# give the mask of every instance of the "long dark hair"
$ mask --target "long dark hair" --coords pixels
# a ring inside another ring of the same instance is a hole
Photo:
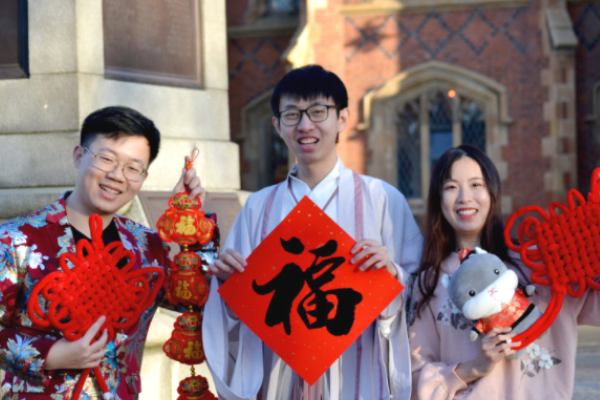
[[[452,166],[458,160],[466,156],[477,162],[481,169],[491,200],[490,209],[481,234],[481,247],[485,250],[496,255],[503,260],[510,262],[508,255],[508,250],[503,237],[504,225],[501,209],[501,181],[498,172],[493,163],[486,154],[476,147],[469,145],[461,145],[445,151],[434,165],[430,181],[427,205],[427,215],[426,219],[424,249],[420,266],[417,272],[418,276],[418,286],[423,298],[417,308],[418,312],[433,297],[439,278],[442,261],[451,253],[456,250],[456,240],[454,230],[443,216],[441,208],[442,192],[444,182],[450,178]]]

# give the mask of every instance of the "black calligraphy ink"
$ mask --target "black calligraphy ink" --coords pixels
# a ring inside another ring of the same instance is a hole
[[[297,311],[302,321],[308,329],[316,329],[325,327],[329,333],[335,336],[348,335],[354,323],[356,306],[363,300],[362,294],[350,288],[343,288],[324,291],[320,288],[335,279],[333,272],[346,261],[343,257],[332,257],[337,250],[337,241],[331,239],[324,246],[308,251],[316,257],[311,265],[305,272],[295,263],[286,264],[276,277],[262,286],[253,281],[253,290],[260,295],[265,295],[274,292],[265,317],[266,325],[272,327],[282,322],[286,334],[291,335],[290,317],[292,310],[293,302],[302,290],[306,283],[312,291],[302,299],[297,307]],[[298,238],[293,237],[287,241],[281,239],[282,246],[285,251],[299,256],[306,248]],[[313,318],[314,322],[310,321],[309,316]]]

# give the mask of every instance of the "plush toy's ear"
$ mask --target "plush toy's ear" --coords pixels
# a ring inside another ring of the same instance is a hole
[[[476,254],[487,254],[488,252],[479,247],[475,247],[475,250]]]
[[[452,277],[447,274],[444,274],[442,277],[441,283],[442,283],[444,287],[448,288],[450,284],[451,278]]]

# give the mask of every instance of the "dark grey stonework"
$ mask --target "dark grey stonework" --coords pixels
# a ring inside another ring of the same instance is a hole
[[[29,76],[28,55],[28,37],[27,14],[27,0],[2,0],[0,3],[0,79],[11,79],[26,78]]]
[[[103,8],[105,75],[106,79],[113,79],[162,85],[198,88],[202,86],[201,34],[199,2],[195,0],[103,0]]]

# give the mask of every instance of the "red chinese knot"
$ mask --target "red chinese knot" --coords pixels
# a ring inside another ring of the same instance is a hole
[[[102,220],[98,215],[93,214],[90,218],[91,243],[86,240],[79,240],[76,255],[66,253],[62,254],[59,261],[62,271],[56,271],[46,276],[34,286],[27,307],[29,316],[33,323],[43,327],[53,327],[61,331],[66,340],[75,341],[82,337],[100,316],[105,316],[106,320],[97,335],[99,337],[105,328],[108,333],[108,342],[114,338],[116,331],[128,328],[137,323],[141,314],[153,303],[164,281],[164,271],[158,267],[151,267],[130,271],[135,263],[135,255],[124,248],[122,242],[114,242],[105,247],[102,238],[103,225]],[[82,373],[72,397],[74,399],[78,398],[86,378],[90,370],[88,369]],[[94,372],[104,393],[108,390],[99,370],[95,367]],[[128,259],[127,264],[120,270],[116,264],[122,259]],[[157,278],[152,288],[148,280],[150,274],[155,274]],[[39,302],[41,297],[45,301],[44,310]],[[74,266],[69,268],[68,261]]]
[[[505,229],[505,241],[510,249],[519,253],[524,264],[534,271],[530,277],[534,283],[551,287],[552,296],[544,315],[540,318],[526,331],[513,338],[513,342],[522,341],[521,348],[525,347],[546,331],[555,320],[562,306],[565,294],[575,297],[582,296],[587,287],[600,291],[600,194],[600,167],[592,173],[591,189],[586,200],[582,194],[575,190],[569,190],[567,197],[568,207],[559,202],[551,202],[547,212],[538,206],[529,206],[516,211],[510,218]],[[531,216],[525,218],[518,226],[518,237],[519,245],[514,245],[510,237],[510,231],[518,218],[530,212],[538,214],[539,219]]]

